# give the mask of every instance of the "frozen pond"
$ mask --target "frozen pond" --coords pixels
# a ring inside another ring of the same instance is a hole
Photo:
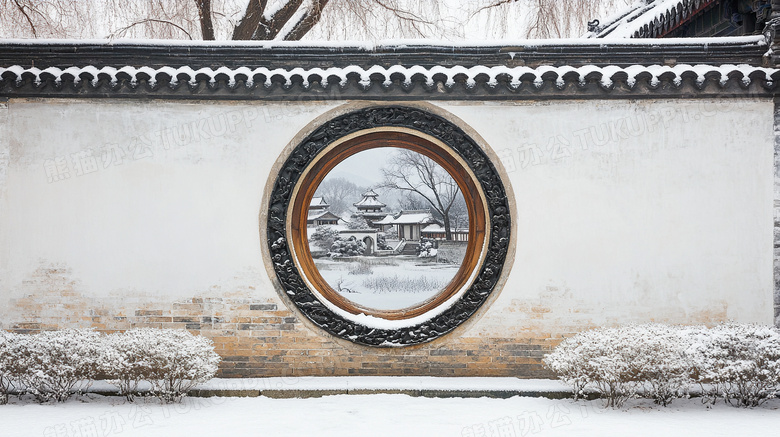
[[[398,310],[419,304],[436,295],[446,287],[452,279],[460,266],[456,264],[444,264],[425,261],[415,256],[369,257],[353,257],[348,260],[336,260],[325,258],[319,258],[314,260],[319,272],[334,290],[357,305],[378,310]]]

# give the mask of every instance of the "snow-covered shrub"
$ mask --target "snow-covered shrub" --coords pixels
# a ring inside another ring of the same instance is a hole
[[[566,383],[574,387],[576,397],[589,387],[607,399],[607,405],[618,406],[642,385],[646,396],[654,398],[656,403],[667,405],[675,398],[684,395],[694,382],[701,385],[705,400],[712,402],[721,397],[734,406],[754,407],[776,396],[780,386],[780,331],[775,327],[730,323],[710,329],[703,327],[678,327],[656,324],[634,325],[618,328],[605,328],[584,332],[563,341],[544,361]]]
[[[696,381],[701,384],[706,399],[712,402],[719,398],[723,398],[729,403],[736,406],[755,407],[770,399],[775,397],[780,387],[780,332],[777,328],[750,324],[729,323],[717,326],[696,336],[693,349],[694,365],[693,374]]]
[[[9,332],[0,330],[0,405],[7,403],[9,393],[14,386],[14,382],[16,379],[16,374],[15,370],[16,362],[15,352],[17,341],[17,335]]]
[[[114,333],[107,336],[105,342],[105,347],[100,357],[101,373],[107,377],[107,381],[117,387],[120,395],[125,396],[128,401],[133,401],[140,382],[145,379],[152,379],[155,370],[151,367],[153,361],[149,359],[149,346],[156,343],[155,337],[162,331],[157,329],[145,328],[139,328],[120,333]]]
[[[102,347],[102,339],[100,334],[90,329],[66,329],[54,331],[46,331],[33,335],[18,335],[14,355],[17,361],[14,371],[28,393],[33,394],[41,402],[52,400],[60,402],[65,401],[75,392],[80,392],[88,388],[98,371],[99,354]]]
[[[352,236],[347,239],[337,238],[332,244],[328,255],[332,258],[364,255],[366,247],[364,243]]]
[[[435,243],[433,240],[425,238],[421,238],[417,250],[417,257],[431,257],[436,256],[437,250],[435,247]]]
[[[692,360],[688,352],[691,346],[691,333],[699,332],[702,328],[672,326],[661,324],[644,324],[627,327],[630,336],[640,347],[639,353],[634,358],[634,365],[638,371],[637,378],[643,386],[645,396],[653,399],[656,404],[667,406],[676,398],[686,395],[691,382],[691,376]]]
[[[388,245],[387,242],[386,234],[381,232],[377,234],[377,249],[380,250],[393,250],[392,246]]]
[[[315,232],[311,236],[311,242],[318,247],[324,249],[330,248],[334,241],[339,238],[339,232],[331,227],[325,225],[321,225],[316,227]]]
[[[544,358],[544,363],[559,376],[564,383],[573,386],[576,397],[583,395],[585,390],[589,388],[599,393],[608,407],[620,407],[628,399],[634,396],[641,385],[635,359],[642,351],[642,347],[627,328],[605,328],[583,332],[563,340],[555,350]]]
[[[221,358],[214,351],[213,343],[210,339],[200,336],[195,336],[184,330],[165,330],[159,339],[154,350],[152,366],[156,371],[155,377],[152,381],[152,393],[165,402],[171,402],[179,400],[187,394],[195,385],[210,380],[216,374]]]
[[[184,330],[165,330],[149,328],[138,328],[119,334],[112,334],[109,344],[111,352],[104,354],[104,366],[113,366],[114,371],[110,373],[110,367],[106,367],[110,379],[128,399],[132,399],[132,394],[136,389],[140,380],[148,380],[151,384],[151,394],[166,402],[173,402],[181,399],[196,385],[213,378],[218,369],[220,358],[215,352],[212,341],[202,336],[195,336]]]
[[[347,222],[347,228],[353,230],[368,230],[372,229],[369,223],[366,218],[361,215],[353,216],[352,219]]]

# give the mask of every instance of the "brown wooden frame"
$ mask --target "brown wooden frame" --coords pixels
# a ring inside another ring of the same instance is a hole
[[[365,314],[390,320],[407,319],[420,316],[445,302],[460,291],[469,286],[475,270],[479,268],[484,257],[484,250],[490,227],[485,198],[470,169],[447,147],[421,135],[397,129],[385,130],[374,130],[352,137],[332,146],[317,157],[301,176],[289,207],[288,220],[288,232],[294,260],[301,273],[322,296],[337,307],[352,314]],[[317,188],[328,173],[346,158],[365,150],[389,147],[408,149],[429,157],[451,174],[464,194],[469,216],[469,239],[465,256],[460,268],[447,286],[435,296],[415,306],[397,310],[380,310],[359,306],[336,292],[325,280],[319,272],[310,253],[306,231],[307,208]]]

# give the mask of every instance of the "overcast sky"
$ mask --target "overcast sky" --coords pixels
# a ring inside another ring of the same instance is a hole
[[[339,164],[326,176],[325,181],[329,178],[342,177],[351,181],[360,186],[368,187],[372,187],[377,185],[383,181],[382,167],[383,167],[389,154],[395,149],[392,148],[379,148],[363,151],[349,157]]]

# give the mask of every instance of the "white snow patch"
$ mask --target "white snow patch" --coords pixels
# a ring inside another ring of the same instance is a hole
[[[375,437],[420,436],[465,436],[490,435],[555,437],[589,435],[607,437],[675,435],[694,437],[771,435],[776,428],[780,400],[774,400],[756,409],[737,409],[720,403],[707,409],[698,399],[680,400],[667,409],[644,400],[630,401],[622,410],[602,409],[600,401],[556,400],[518,396],[507,399],[475,398],[430,398],[393,394],[343,395],[304,399],[236,398],[185,398],[182,403],[164,405],[154,402],[127,403],[121,398],[90,395],[61,404],[36,404],[14,400],[0,409],[3,437],[63,435],[110,435],[139,437],[220,435],[231,436],[371,436]]]
[[[559,380],[549,379],[523,379],[511,377],[449,377],[397,376],[353,376],[319,377],[297,377],[239,378],[215,378],[197,385],[193,390],[296,390],[309,391],[332,390],[427,390],[450,391],[501,391],[524,392],[571,392],[571,388]],[[115,392],[116,387],[104,381],[94,381],[89,390],[93,392]],[[148,384],[139,387],[140,390],[149,390]]]

